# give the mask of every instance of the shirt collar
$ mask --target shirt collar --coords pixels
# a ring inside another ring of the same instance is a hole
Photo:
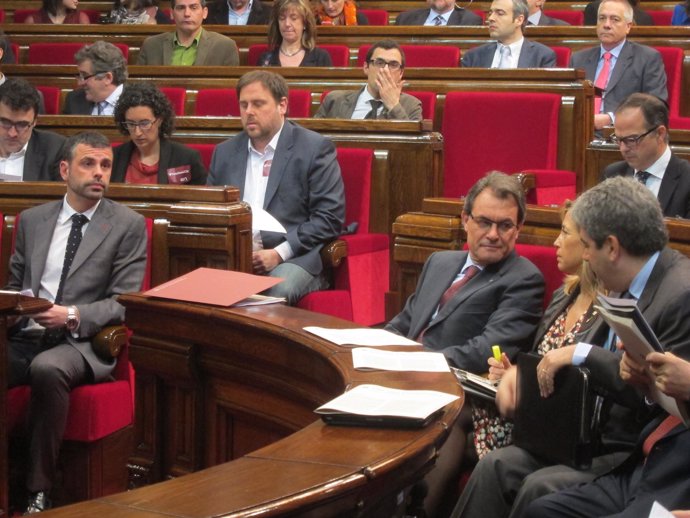
[[[368,89],[368,83],[364,88],[362,93],[360,94],[359,99],[362,103],[367,103],[371,100],[376,100],[376,98],[372,96]]]
[[[12,160],[20,158],[25,157],[28,146],[29,141],[27,141],[27,143],[18,151],[10,154],[8,157],[4,158],[4,160]]]
[[[664,174],[670,161],[672,155],[670,147],[667,145],[665,150],[659,158],[649,167],[645,171],[651,175],[659,179],[663,179]]]
[[[63,224],[71,218],[74,214],[79,213],[70,206],[67,200],[66,194],[63,200],[62,208],[58,217],[58,224]],[[101,200],[99,200],[94,206],[87,210],[81,213],[88,218],[89,222],[92,220],[93,216],[97,209],[100,204]]]
[[[124,85],[120,83],[116,88],[104,101],[108,104],[114,107],[121,94],[123,90]]]
[[[253,0],[250,0],[246,8],[246,10],[241,13],[237,13],[233,8],[231,4],[230,0],[227,0],[227,4],[229,9],[229,12],[232,13],[236,14],[238,16],[242,16],[247,13],[251,12],[251,9],[253,5]]]
[[[471,255],[468,251],[467,257],[465,263],[462,268],[460,273],[464,273],[468,267],[472,266],[476,266],[479,270],[483,270],[484,268],[485,267],[473,261],[471,257]]]
[[[445,13],[441,13],[432,8],[430,10],[433,15],[433,19],[434,18],[439,15],[444,19],[447,24],[448,21],[450,16],[453,12],[454,11],[454,7]]]
[[[538,25],[542,15],[542,10],[540,9],[533,14],[528,17],[528,23],[530,23],[534,25]]]
[[[519,53],[524,42],[524,37],[521,37],[520,39],[516,41],[509,45],[505,45],[499,42],[498,43],[499,49],[502,45],[503,46],[509,47],[511,51],[511,56],[515,56]]]
[[[607,51],[604,47],[600,45],[600,59],[602,58],[605,52],[610,52],[617,60],[619,56],[626,41],[625,38],[621,43],[609,51]]]
[[[276,147],[284,126],[284,121],[277,133],[275,134],[262,153],[255,149],[252,144],[250,139],[248,139],[248,149],[250,153],[254,153],[259,156],[264,156],[268,151],[275,152]]]
[[[645,288],[654,267],[661,252],[655,252],[648,260],[634,278],[629,287],[628,291],[635,299],[639,300]]]
[[[190,46],[194,45],[198,46],[201,35],[204,30],[202,26],[199,31],[196,35],[193,41],[190,45]],[[180,46],[184,47],[181,43],[180,45],[177,35],[177,31],[172,32],[174,36],[173,40],[173,44],[176,46]]]

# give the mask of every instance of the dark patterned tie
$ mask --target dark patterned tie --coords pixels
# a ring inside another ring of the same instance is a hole
[[[72,226],[68,238],[58,290],[55,299],[54,303],[59,305],[62,301],[63,290],[65,281],[73,261],[82,239],[82,227],[89,221],[87,217],[82,214],[75,214],[71,216],[72,222]]]
[[[436,26],[440,26],[444,25],[444,19],[442,15],[437,15],[434,19],[434,25]]]
[[[364,119],[376,119],[378,118],[377,113],[378,113],[378,109],[383,105],[383,101],[373,99],[368,102],[370,103],[372,107],[370,111],[365,115]]]
[[[646,186],[647,185],[647,181],[651,174],[645,171],[637,171],[634,176],[637,181]]]

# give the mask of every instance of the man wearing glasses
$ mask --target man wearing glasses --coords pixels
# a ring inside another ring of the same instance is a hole
[[[633,177],[643,184],[658,198],[664,216],[673,217],[690,218],[690,162],[673,155],[668,144],[669,137],[668,133],[669,113],[667,105],[661,100],[649,94],[634,93],[621,103],[615,113],[614,133],[609,139],[618,145],[624,160],[610,165],[604,170],[603,177],[608,178],[619,176]]]
[[[34,130],[40,103],[40,98],[36,89],[23,79],[9,78],[0,87],[0,181],[59,181],[59,157],[64,140],[63,136],[47,131]]]
[[[325,98],[315,117],[321,118],[406,120],[417,121],[422,119],[421,101],[412,96],[402,92],[402,80],[405,62],[404,54],[396,41],[384,40],[376,43],[369,49],[363,69],[368,79],[367,84],[358,91],[346,90],[331,91]]]
[[[98,41],[92,44],[82,47],[75,55],[78,72],[76,77],[78,88],[67,95],[62,114],[73,115],[105,115],[112,116],[114,107],[122,92],[124,84],[128,77],[127,63],[121,51],[113,44],[102,41]]]

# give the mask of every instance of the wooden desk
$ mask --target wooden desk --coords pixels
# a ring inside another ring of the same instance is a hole
[[[349,350],[332,345],[302,330],[303,325],[350,327],[353,323],[280,305],[238,309],[228,309],[153,300],[139,295],[125,295],[120,299],[127,309],[127,324],[134,332],[129,353],[137,373],[137,450],[133,459],[145,481],[174,480],[48,512],[47,516],[91,517],[140,516],[144,517],[269,516],[378,516],[382,505],[428,470],[461,408],[463,398],[448,406],[438,420],[421,430],[392,430],[325,426],[312,411],[350,386],[365,383],[377,383],[397,388],[433,389],[463,395],[452,374],[426,373],[362,372],[354,371]]]

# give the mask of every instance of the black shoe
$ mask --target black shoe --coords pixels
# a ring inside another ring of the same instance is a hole
[[[48,498],[47,492],[39,491],[40,492],[32,493],[29,499],[27,508],[24,514],[25,516],[39,513],[49,509],[53,506]]]

